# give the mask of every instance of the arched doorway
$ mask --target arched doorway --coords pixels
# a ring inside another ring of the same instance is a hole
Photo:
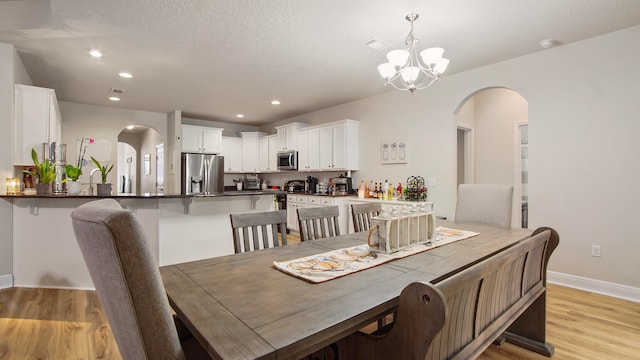
[[[471,94],[462,101],[455,114],[457,129],[457,161],[456,174],[457,184],[466,183],[505,184],[514,186],[514,197],[512,223],[514,227],[527,226],[528,192],[528,102],[518,92],[505,88],[496,87],[481,89]]]
[[[164,179],[164,168],[157,165],[157,152],[158,146],[163,144],[162,136],[154,129],[150,127],[142,125],[128,126],[120,132],[118,136],[118,142],[117,193],[136,193],[140,194],[149,193],[156,193],[158,179]]]

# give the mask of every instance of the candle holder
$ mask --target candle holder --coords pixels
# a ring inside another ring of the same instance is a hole
[[[6,178],[6,194],[9,195],[17,195],[20,193],[20,189],[21,183],[19,178]]]

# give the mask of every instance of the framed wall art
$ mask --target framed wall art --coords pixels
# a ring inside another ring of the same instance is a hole
[[[381,144],[381,164],[404,164],[408,163],[408,159],[407,142],[403,140],[392,140],[390,141],[383,141]]]

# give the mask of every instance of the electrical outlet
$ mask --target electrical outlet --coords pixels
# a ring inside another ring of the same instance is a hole
[[[435,178],[428,178],[427,181],[427,186],[436,186]]]
[[[600,257],[601,255],[601,250],[599,245],[592,245],[592,256],[595,257]]]

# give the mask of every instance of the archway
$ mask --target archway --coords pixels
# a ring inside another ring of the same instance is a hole
[[[456,177],[458,183],[482,183],[514,185],[513,219],[512,226],[518,227],[527,225],[528,191],[528,159],[522,159],[523,155],[528,155],[528,102],[517,92],[508,88],[496,87],[481,89],[467,96],[460,104],[455,113],[457,129],[456,138],[458,139]]]
[[[165,174],[157,175],[158,168],[157,163],[157,147],[164,142],[159,132],[152,128],[144,125],[137,125],[127,127],[120,132],[118,136],[117,187],[117,193],[136,193],[140,194],[157,192],[156,184],[158,178],[163,179]]]

